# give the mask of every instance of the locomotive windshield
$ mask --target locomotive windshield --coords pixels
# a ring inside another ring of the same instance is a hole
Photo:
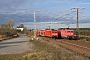
[[[73,30],[68,30],[68,32],[73,32]]]
[[[57,32],[57,30],[53,29],[52,28],[52,32]]]

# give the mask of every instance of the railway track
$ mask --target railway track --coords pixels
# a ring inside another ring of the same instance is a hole
[[[65,41],[59,41],[58,44],[66,48],[71,50],[75,52],[77,52],[81,54],[90,58],[90,48],[85,46],[73,43],[68,41],[69,42]],[[77,42],[78,44],[78,41]],[[59,44],[59,43],[60,43],[61,44]]]
[[[46,43],[59,46],[72,51],[75,52],[76,52],[82,55],[90,58],[90,43],[83,42],[81,41],[73,40],[59,39],[54,39],[45,37],[41,37],[43,40],[43,42],[47,42]]]
[[[81,48],[85,49],[90,50],[90,48],[83,46],[71,43],[65,41],[61,41],[61,42],[71,45]]]

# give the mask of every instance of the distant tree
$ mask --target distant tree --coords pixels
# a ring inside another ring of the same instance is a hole
[[[5,24],[1,24],[0,27],[1,28],[5,28]]]
[[[15,23],[11,20],[7,20],[5,23],[6,28],[11,28],[9,29],[13,28],[14,24]]]

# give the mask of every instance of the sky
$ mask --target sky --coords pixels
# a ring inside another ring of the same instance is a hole
[[[34,11],[36,12],[35,16],[36,20],[36,24],[38,29],[41,28],[41,29],[44,28],[48,28],[46,27],[51,26],[51,28],[65,28],[69,26],[69,27],[74,28],[76,27],[76,9],[73,8],[78,8],[79,25],[80,28],[90,28],[90,0],[7,0],[9,1],[5,0],[0,0],[0,24],[2,24],[6,21],[8,20],[12,20],[16,23],[15,24],[16,27],[20,25],[20,24],[24,24],[25,27],[33,29],[31,28],[34,28]]]

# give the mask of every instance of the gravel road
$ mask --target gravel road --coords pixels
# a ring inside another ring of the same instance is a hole
[[[0,55],[5,54],[18,54],[23,53],[28,51],[32,51],[33,49],[32,48],[33,44],[29,42],[29,37],[23,35],[19,35],[19,37],[17,38],[12,39],[8,40],[7,40],[0,42]],[[30,45],[31,45],[31,46],[30,47]]]

